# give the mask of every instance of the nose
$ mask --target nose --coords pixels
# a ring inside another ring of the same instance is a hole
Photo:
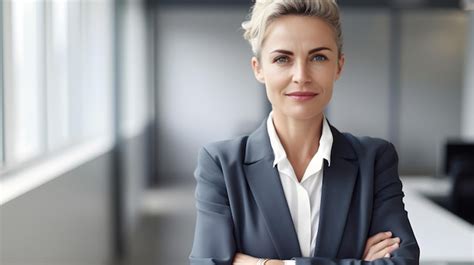
[[[306,62],[305,61],[301,61],[299,62],[294,64],[293,77],[293,82],[300,85],[301,86],[307,84],[311,82],[311,78],[309,72],[308,66]]]

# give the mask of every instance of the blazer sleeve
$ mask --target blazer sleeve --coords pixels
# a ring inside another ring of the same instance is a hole
[[[383,265],[418,265],[420,251],[409,221],[402,199],[404,195],[398,173],[398,157],[393,145],[387,142],[382,151],[376,155],[375,167],[374,172],[375,176],[374,183],[374,198],[373,211],[369,234],[371,236],[377,233],[387,231],[391,231],[394,237],[399,237],[401,241],[398,249],[391,253],[391,258],[385,258],[372,261],[365,261],[358,259],[331,259],[322,257],[306,258],[294,258],[296,265],[360,265],[364,264]]]
[[[198,157],[198,163],[195,172],[195,178],[197,182],[195,193],[197,213],[194,239],[191,253],[189,258],[192,265],[209,265],[213,264],[218,265],[231,265],[235,254],[235,241],[233,233],[233,223],[226,189],[222,170],[218,163],[213,159],[207,150],[203,147],[199,152]]]

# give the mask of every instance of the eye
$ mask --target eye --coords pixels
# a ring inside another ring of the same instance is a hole
[[[312,57],[312,61],[314,61],[321,62],[326,61],[329,59],[326,56],[322,55],[316,55]]]
[[[274,58],[273,62],[279,64],[284,64],[289,62],[289,58],[286,56],[279,56],[275,58]]]

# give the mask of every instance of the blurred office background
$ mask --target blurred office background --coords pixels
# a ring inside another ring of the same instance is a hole
[[[250,67],[251,49],[241,36],[240,23],[246,19],[251,0],[146,0],[4,0],[0,6],[0,264],[75,264],[157,264],[170,265],[187,264],[194,231],[193,175],[198,148],[206,143],[249,133],[264,120],[269,110],[263,87],[255,81]],[[339,130],[388,139],[396,145],[400,159],[399,169],[407,192],[406,205],[421,247],[421,259],[424,264],[474,264],[474,227],[468,216],[461,216],[449,206],[454,179],[446,169],[447,143],[454,141],[468,148],[474,140],[474,14],[472,1],[415,1],[339,0],[342,12],[346,65],[342,78],[337,82],[333,99],[327,111],[328,118]],[[471,196],[473,175],[463,186]]]

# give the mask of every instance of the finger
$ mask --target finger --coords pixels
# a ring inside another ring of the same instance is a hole
[[[386,257],[387,253],[388,255],[390,251],[392,246],[390,246],[383,249],[382,250],[375,253],[369,253],[369,255],[365,260],[370,261],[377,260],[375,259],[380,259]]]
[[[367,240],[364,252],[364,256],[366,256],[368,253],[371,247],[379,242],[391,237],[392,235],[393,234],[389,231],[387,232],[381,232],[376,234],[372,236]]]
[[[367,241],[366,246],[366,250],[369,250],[371,247],[379,242],[391,237],[392,233],[390,232],[380,232],[382,233],[378,233],[370,237]]]
[[[379,252],[388,247],[392,245],[400,242],[400,240],[397,236],[396,238],[392,238],[386,239],[372,246],[369,252],[374,253],[375,253]],[[385,256],[385,253],[384,254]]]
[[[382,241],[372,246],[368,251],[366,256],[363,256],[367,259],[372,260],[376,259],[381,258],[388,252],[384,251],[386,249],[391,246],[400,242],[400,238],[390,238]]]
[[[373,245],[383,240],[391,237],[392,235],[393,234],[389,231],[387,232],[381,232],[374,235],[370,237],[367,241],[368,244]]]
[[[386,256],[387,255],[389,255],[390,258],[390,253],[392,252],[399,247],[399,244],[397,243],[394,244],[389,246],[376,253],[374,256],[375,259],[382,258]]]

